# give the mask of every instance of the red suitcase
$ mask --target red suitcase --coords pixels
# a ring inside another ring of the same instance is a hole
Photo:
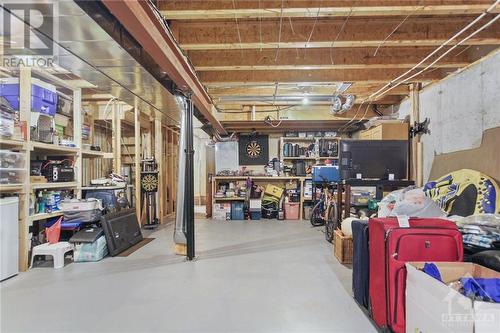
[[[373,318],[379,327],[384,328],[390,327],[394,332],[405,332],[405,297],[406,275],[405,263],[415,261],[463,261],[463,250],[462,237],[455,224],[447,220],[435,218],[410,218],[408,227],[400,226],[397,218],[375,218],[369,220],[369,242],[370,271],[369,292]]]

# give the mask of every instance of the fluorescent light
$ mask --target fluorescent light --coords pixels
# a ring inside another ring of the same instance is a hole
[[[309,101],[308,97],[304,97],[302,100],[302,103],[305,105],[309,103]]]

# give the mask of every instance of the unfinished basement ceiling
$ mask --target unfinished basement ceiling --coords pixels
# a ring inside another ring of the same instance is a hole
[[[58,1],[57,19],[59,23],[58,38],[54,41],[56,50],[58,66],[49,72],[64,80],[69,80],[83,88],[82,92],[85,100],[93,99],[93,96],[99,95],[106,100],[113,96],[132,106],[137,105],[143,114],[150,116],[160,115],[164,124],[175,126],[179,124],[181,116],[181,109],[175,97],[159,82],[117,42],[107,33],[85,12],[73,1]],[[11,17],[20,23],[16,26],[23,29],[26,24],[32,30],[36,29],[20,18],[5,11],[4,8],[0,8],[0,16],[5,17]]]
[[[259,119],[269,115],[286,119],[334,119],[329,112],[332,102],[326,98],[313,97],[335,95],[343,83],[351,84],[343,94],[356,95],[356,103],[366,100],[386,84],[413,67],[447,40],[470,23],[493,4],[494,0],[361,0],[357,1],[323,0],[270,1],[266,0],[213,0],[209,1],[189,0],[161,0],[155,2],[167,20],[173,35],[192,63],[201,81],[205,86],[219,112],[217,117],[222,121],[249,119],[254,105]],[[459,46],[423,73],[386,93],[371,98],[369,111],[358,113],[366,117],[377,115],[376,110],[397,104],[409,94],[409,86],[414,83],[428,84],[440,80],[478,60],[500,45],[500,19]],[[431,63],[453,45],[491,20],[500,11],[498,7],[484,17],[457,39],[423,64],[420,69]],[[339,117],[353,118],[356,107]],[[297,96],[306,96],[311,103],[298,102]]]

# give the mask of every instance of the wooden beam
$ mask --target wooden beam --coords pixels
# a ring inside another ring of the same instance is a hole
[[[274,84],[270,85],[254,86],[242,86],[216,87],[208,88],[208,92],[213,99],[223,96],[230,96],[234,95],[241,96],[272,95],[276,94],[280,96],[297,95],[306,93],[312,95],[333,95],[337,90],[340,85],[338,82],[325,85],[286,85],[284,84],[278,85],[277,90]],[[370,94],[382,88],[383,84],[374,84],[359,82],[354,82],[352,86],[345,91],[345,94],[363,95]],[[400,85],[390,91],[391,95],[408,95],[409,92],[408,85]]]
[[[164,175],[162,171],[163,169],[163,158],[164,154],[162,144],[162,135],[161,114],[157,114],[154,120],[154,153],[155,159],[158,165],[158,174],[159,178],[156,205],[157,203],[158,219],[161,224],[165,215],[164,211],[163,197],[164,193],[163,186],[163,181]]]
[[[285,49],[278,51],[269,49],[257,50],[246,50],[242,52],[238,50],[209,50],[189,51],[188,56],[195,67],[197,71],[228,70],[250,70],[309,69],[350,69],[383,68],[411,68],[436,49],[429,47],[409,47],[391,48],[383,47],[378,50],[374,48],[340,48],[336,49],[328,48],[304,49]],[[459,47],[448,56],[442,59],[433,67],[463,67],[470,63],[469,57],[464,47]],[[425,66],[437,57],[434,57],[421,66]]]
[[[224,82],[224,83],[233,82],[257,83],[266,82],[334,82],[345,81],[349,82],[353,81],[380,82],[387,82],[397,77],[404,72],[404,70],[392,69],[371,69],[365,70],[356,69],[352,70],[337,70],[333,71],[313,70],[307,70],[298,71],[290,70],[272,71],[272,70],[260,72],[252,71],[212,71],[199,73],[200,80],[205,83]],[[438,80],[444,78],[447,73],[442,69],[426,72],[414,79],[413,82],[420,82]]]
[[[316,120],[312,121],[302,120],[283,120],[281,124],[277,127],[273,127],[263,121],[235,121],[221,122],[228,132],[251,132],[254,128],[257,132],[266,133],[290,131],[319,131],[323,130],[334,131],[339,129],[347,123],[351,119],[334,119],[332,120],[322,120],[320,121]],[[357,125],[352,127],[353,129],[364,121],[360,119],[360,122],[353,122]]]
[[[433,18],[420,18],[410,17],[404,24],[399,27],[397,33],[392,34],[395,27],[401,23],[401,18],[351,18],[342,31],[345,20],[341,19],[319,19],[311,36],[314,19],[299,19],[293,20],[292,24],[283,24],[280,30],[280,20],[239,20],[237,30],[234,20],[218,21],[174,21],[170,24],[179,30],[178,40],[184,50],[236,49],[301,48],[377,47],[382,44],[386,47],[435,46],[440,45],[472,21],[472,17],[450,17],[445,20]],[[497,21],[488,28],[464,43],[464,45],[482,45],[489,44],[496,45],[500,44],[500,21]],[[476,27],[488,22],[490,18],[480,20]],[[336,38],[335,32],[343,31]],[[392,36],[386,40],[388,35]]]
[[[393,16],[404,16],[408,15],[417,16],[424,16],[428,15],[437,16],[469,15],[474,14],[480,14],[491,5],[491,2],[487,4],[465,4],[443,5],[410,5],[388,6],[359,6],[347,7],[343,6],[331,7],[284,7],[282,11],[280,7],[269,8],[264,1],[265,8],[238,9],[182,9],[178,10],[172,9],[160,11],[169,20],[196,20],[231,19],[278,18],[282,16],[287,18],[300,17],[344,17],[349,16],[354,17]],[[498,9],[494,12],[498,13]]]
[[[246,9],[252,9],[265,8],[270,10],[275,9],[280,9],[283,4],[283,9],[298,8],[321,8],[335,7],[340,9],[345,8],[351,8],[355,9],[365,7],[397,7],[402,5],[409,6],[450,6],[473,5],[492,5],[492,0],[390,0],[359,0],[353,1],[337,0],[256,0],[234,1],[234,6],[232,0],[214,0],[210,1],[194,0],[169,0],[167,1],[159,1],[158,6],[161,11],[171,11],[176,10],[180,11],[199,10],[221,10]]]
[[[155,59],[159,66],[165,71],[172,81],[181,89],[191,91],[193,95],[193,101],[196,107],[201,113],[213,126],[218,131],[225,134],[225,130],[215,118],[212,114],[212,107],[210,98],[197,78],[195,73],[177,45],[176,41],[173,38],[163,27],[148,2],[136,0],[123,1],[104,0],[103,3],[128,31],[141,45],[148,54]]]

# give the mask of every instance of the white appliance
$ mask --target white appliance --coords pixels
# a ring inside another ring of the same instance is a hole
[[[0,198],[0,281],[1,281],[18,274],[19,237],[19,224],[18,220],[19,200],[17,197]]]

